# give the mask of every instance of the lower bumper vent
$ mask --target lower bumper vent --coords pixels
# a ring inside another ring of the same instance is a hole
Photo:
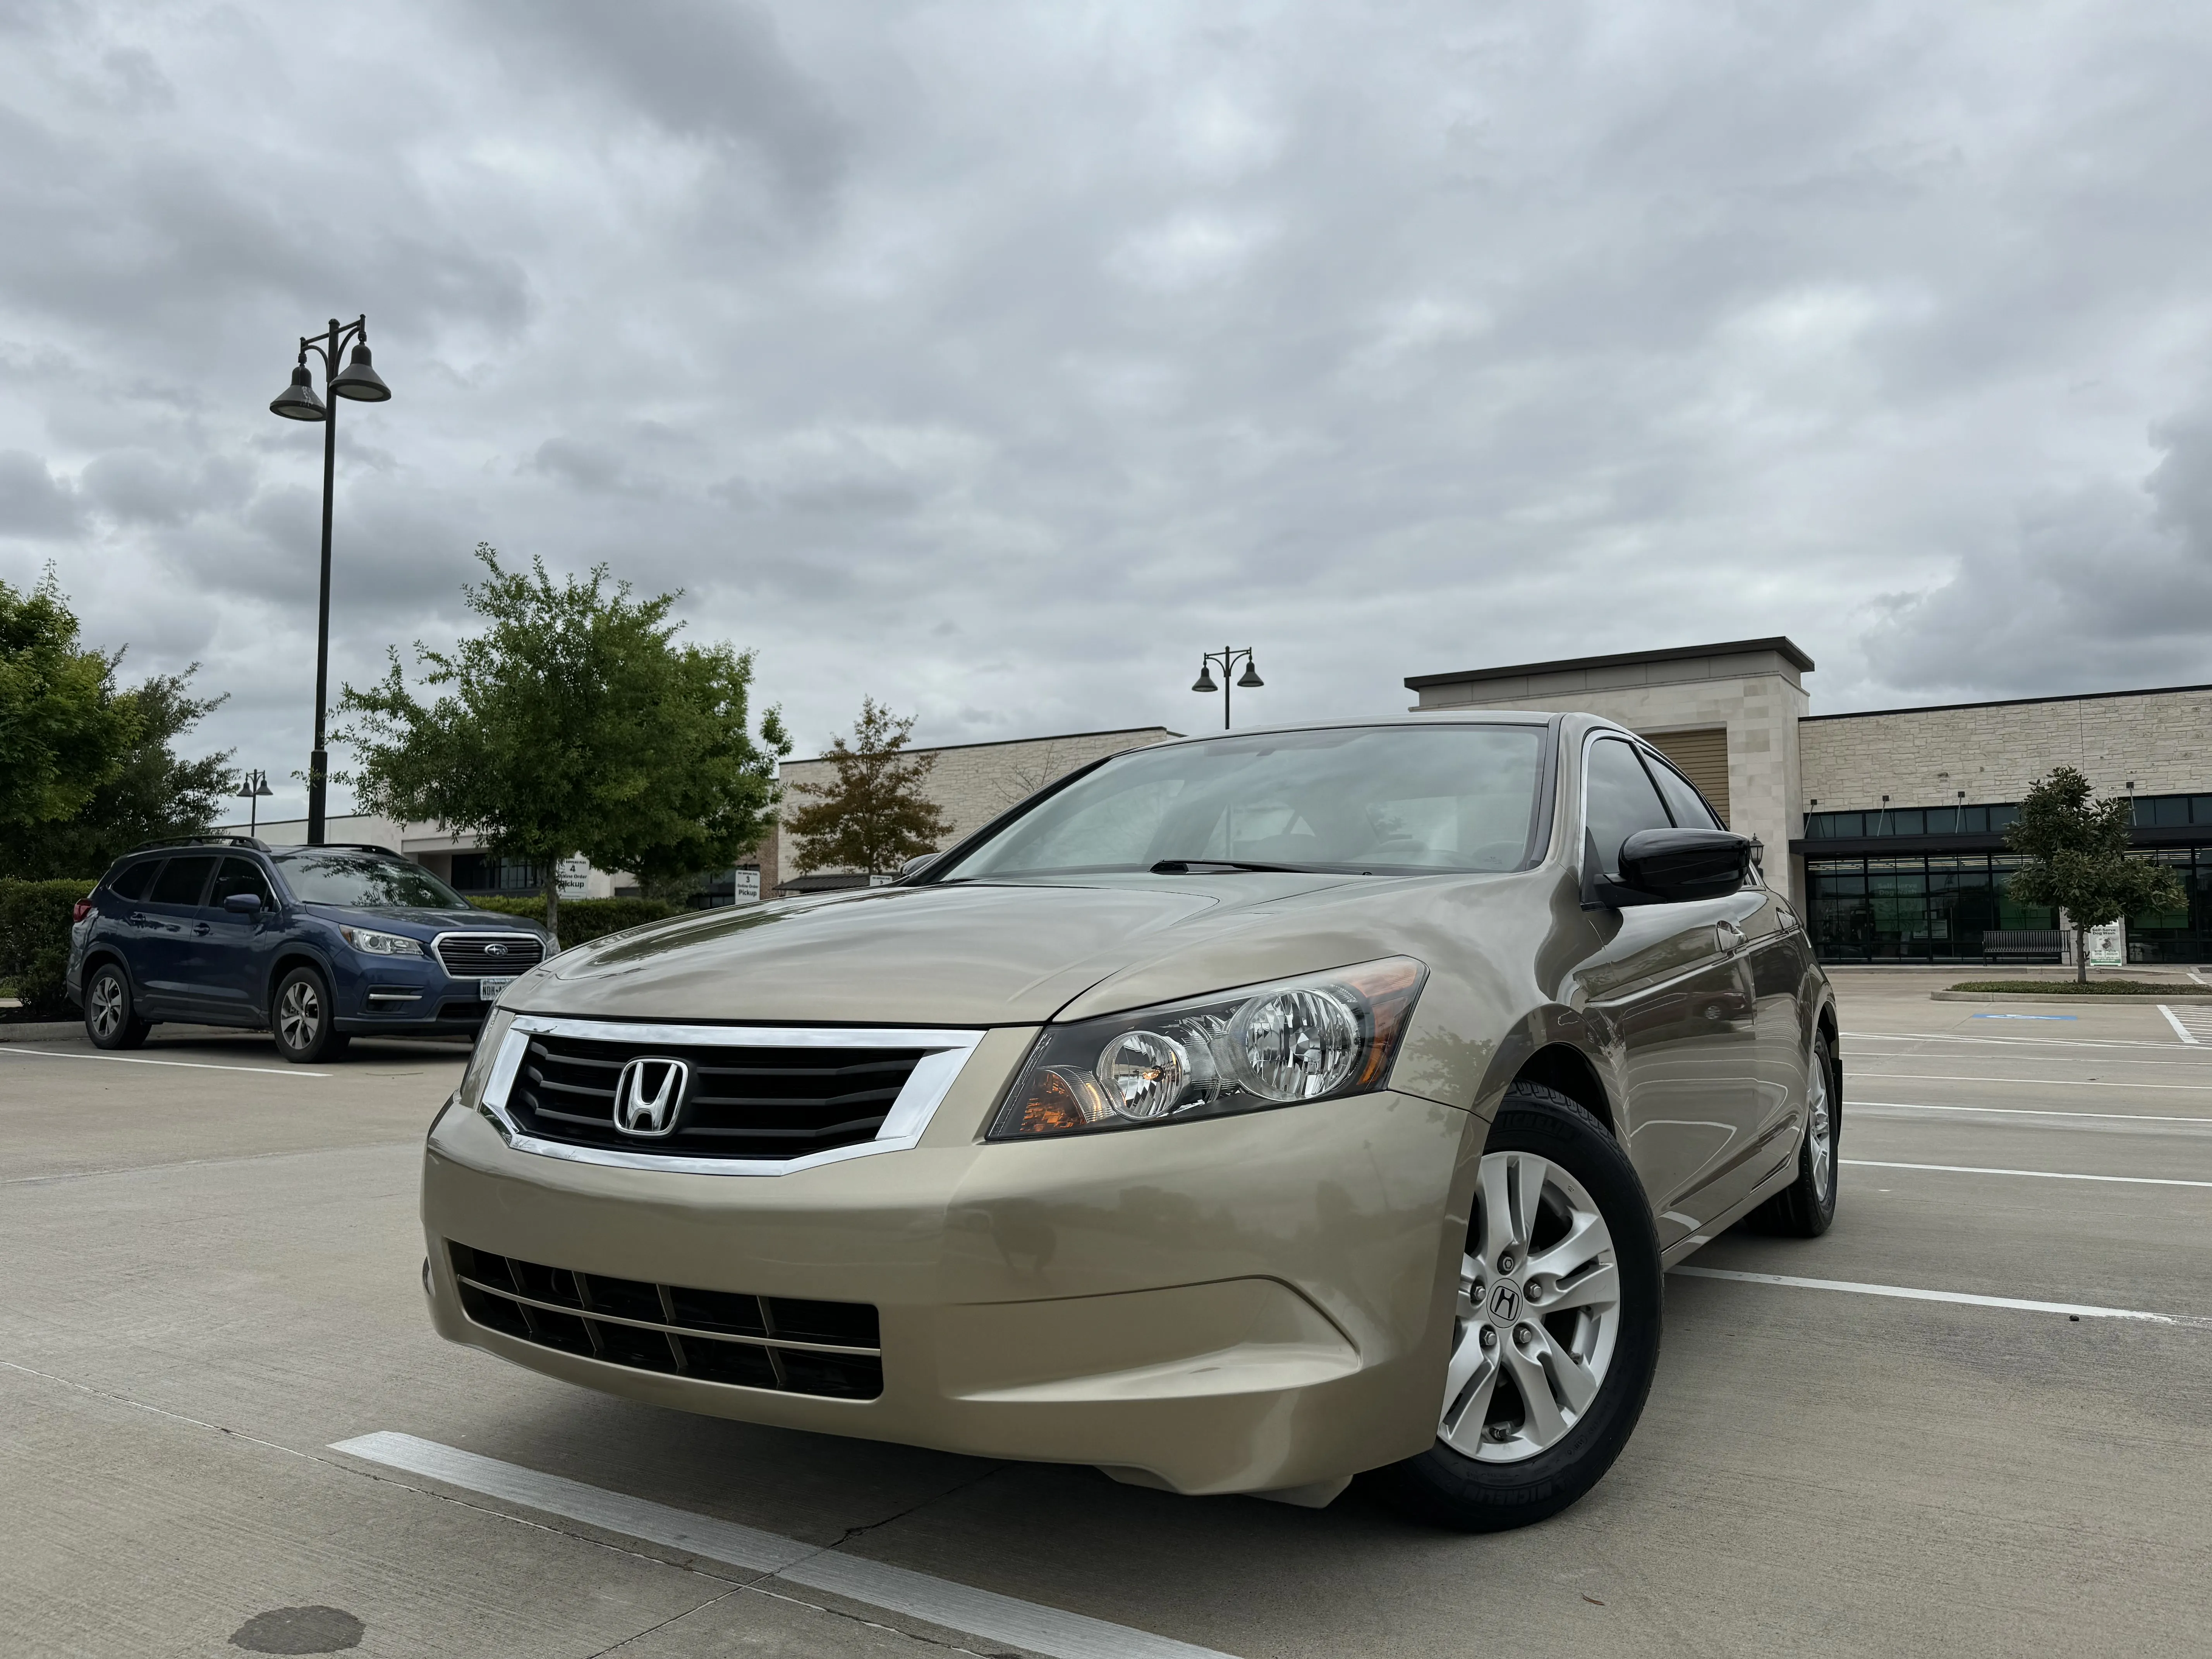
[[[872,1305],[756,1296],[664,1285],[542,1266],[448,1243],[464,1310],[474,1323],[537,1345],[628,1367],[746,1387],[842,1399],[873,1400],[883,1393],[878,1310]]]

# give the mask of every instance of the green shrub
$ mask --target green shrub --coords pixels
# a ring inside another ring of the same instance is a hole
[[[601,899],[564,899],[559,906],[559,944],[565,949],[634,927],[685,913],[681,907],[661,901],[640,898],[608,898]],[[470,900],[474,907],[543,922],[546,907],[542,896],[529,897],[476,897]]]
[[[65,1018],[73,1012],[64,989],[74,904],[93,890],[97,876],[72,880],[26,881],[0,878],[0,978],[11,981],[26,1013]]]
[[[2152,994],[2185,998],[2212,994],[2206,988],[2194,984],[2173,981],[2141,981],[2127,980],[2094,981],[2027,980],[2008,981],[1964,981],[1949,988],[1955,992],[2048,996],[2144,995]]]

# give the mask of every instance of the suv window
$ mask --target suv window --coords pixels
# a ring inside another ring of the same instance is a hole
[[[1586,820],[1601,871],[1608,876],[1618,875],[1620,848],[1630,836],[1643,830],[1673,828],[1665,807],[1634,748],[1625,741],[1606,738],[1590,745],[1585,782]]]
[[[1647,763],[1678,828],[1715,830],[1723,828],[1694,787],[1668,764],[1646,757]]]
[[[216,860],[211,854],[170,858],[149,896],[151,902],[194,907],[201,902],[201,896]]]
[[[212,907],[221,907],[227,897],[234,894],[249,893],[259,897],[264,908],[274,908],[274,897],[270,884],[258,866],[252,860],[230,855],[223,859],[208,902]]]
[[[128,866],[109,885],[112,892],[126,900],[137,901],[143,898],[153,878],[163,861],[155,857]]]

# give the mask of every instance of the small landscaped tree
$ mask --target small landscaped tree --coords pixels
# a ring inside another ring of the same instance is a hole
[[[873,876],[890,873],[917,854],[935,851],[951,830],[951,822],[921,789],[938,757],[906,752],[914,718],[899,719],[866,696],[851,741],[838,736],[827,757],[836,770],[836,781],[830,785],[794,784],[793,793],[813,802],[787,813],[786,824],[799,841],[793,864],[799,873],[829,868],[858,869]]]
[[[478,834],[486,852],[529,860],[543,872],[547,927],[558,932],[557,861],[580,854],[601,868],[627,870],[647,879],[732,864],[775,823],[776,759],[790,749],[775,708],[749,725],[752,657],[725,645],[678,647],[668,614],[680,592],[633,600],[628,583],[608,587],[606,568],[556,584],[536,560],[530,574],[503,569],[493,548],[477,546],[487,578],[463,589],[469,606],[487,626],[447,653],[416,647],[423,684],[445,691],[427,703],[408,687],[395,651],[385,680],[363,690],[346,686],[338,707],[353,722],[337,736],[359,756],[351,781],[362,806],[398,817],[431,820]]]
[[[70,818],[88,805],[98,787],[113,777],[140,728],[137,713],[116,690],[113,676],[118,657],[82,645],[76,620],[51,571],[27,593],[0,580],[0,836],[10,842],[34,829]]]
[[[2130,856],[2128,850],[2132,802],[2124,796],[2097,801],[2085,776],[2074,768],[2061,766],[2030,787],[2015,822],[2005,831],[2008,848],[2023,857],[2023,866],[2009,878],[2008,893],[2018,902],[2053,906],[2063,910],[2072,931],[2077,981],[2087,982],[2086,933],[2141,910],[2184,908],[2187,896],[2171,869],[2151,860]]]

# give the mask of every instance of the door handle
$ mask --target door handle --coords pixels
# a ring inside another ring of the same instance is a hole
[[[1740,949],[1745,942],[1746,935],[1734,921],[1723,919],[1715,924],[1716,945],[1722,954],[1730,954]]]
[[[211,931],[210,925],[204,921],[195,925],[194,930],[195,934],[201,936],[207,936]]]

